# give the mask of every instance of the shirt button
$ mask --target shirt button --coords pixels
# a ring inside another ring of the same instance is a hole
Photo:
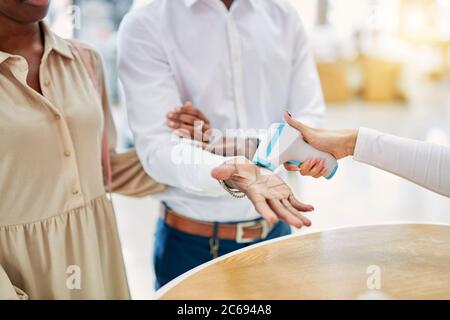
[[[58,114],[55,114],[54,116],[55,120],[60,120],[61,118],[62,117]]]
[[[65,151],[64,152],[64,156],[69,157],[71,154],[72,153],[68,150],[67,150]]]
[[[50,86],[51,83],[50,80],[46,80],[45,79],[44,84],[46,87]]]

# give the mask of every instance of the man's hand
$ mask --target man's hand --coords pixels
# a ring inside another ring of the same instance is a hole
[[[167,116],[168,121],[167,124],[174,132],[177,136],[187,139],[193,139],[202,142],[202,145],[205,150],[218,155],[230,157],[237,156],[243,156],[248,159],[252,159],[258,145],[257,138],[227,137],[220,137],[213,139],[211,139],[212,132],[209,119],[198,109],[193,106],[191,102],[186,102],[182,107],[178,107],[173,111],[168,113]]]
[[[286,112],[285,117],[286,122],[292,127],[298,130],[302,135],[305,141],[317,149],[332,154],[337,160],[353,155],[357,138],[358,130],[333,130],[317,129],[309,127],[292,118],[289,113]]]
[[[188,139],[194,139],[201,142],[207,142],[209,139],[207,132],[210,128],[210,123],[207,117],[198,109],[194,107],[192,103],[188,101],[182,106],[176,108],[173,112],[168,112],[167,117],[168,121],[167,124],[169,128],[174,129],[174,133],[181,137]]]
[[[259,167],[249,162],[244,162],[241,160],[232,160],[229,162],[212,170],[212,175],[215,179],[224,181],[229,187],[237,189],[245,193],[252,202],[260,215],[270,223],[275,223],[280,219],[293,226],[300,228],[304,226],[311,226],[311,221],[299,212],[310,212],[314,210],[313,206],[304,204],[297,200],[293,194],[291,189],[281,178],[270,171]]]

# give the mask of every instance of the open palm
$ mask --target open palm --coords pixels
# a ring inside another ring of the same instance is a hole
[[[310,212],[314,210],[312,206],[304,204],[297,200],[289,186],[280,177],[268,170],[257,166],[249,162],[240,163],[233,160],[231,163],[227,163],[213,170],[212,175],[216,179],[225,181],[228,186],[235,188],[245,193],[262,217],[273,224],[280,219],[298,228],[311,225],[311,221],[300,213],[303,212]]]

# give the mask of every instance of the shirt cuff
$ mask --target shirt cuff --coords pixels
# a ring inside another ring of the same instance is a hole
[[[375,130],[363,127],[359,129],[353,157],[354,160],[362,162],[367,162],[371,161],[374,157],[373,153],[374,147],[374,143],[375,145],[377,138],[382,134]]]

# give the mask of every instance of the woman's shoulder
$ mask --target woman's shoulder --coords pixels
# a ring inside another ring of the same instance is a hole
[[[77,39],[64,39],[69,46],[75,51],[80,51],[80,50],[90,55],[91,56],[99,59],[100,58],[100,54],[98,50],[96,48],[89,44],[84,42]]]
[[[84,59],[80,56],[84,54],[90,61],[90,63],[95,71],[95,72],[100,79],[103,73],[103,64],[102,60],[101,55],[97,49],[93,46],[77,39],[65,39],[72,50],[73,54],[79,58],[79,59],[83,60]],[[85,60],[83,63],[86,64]]]

